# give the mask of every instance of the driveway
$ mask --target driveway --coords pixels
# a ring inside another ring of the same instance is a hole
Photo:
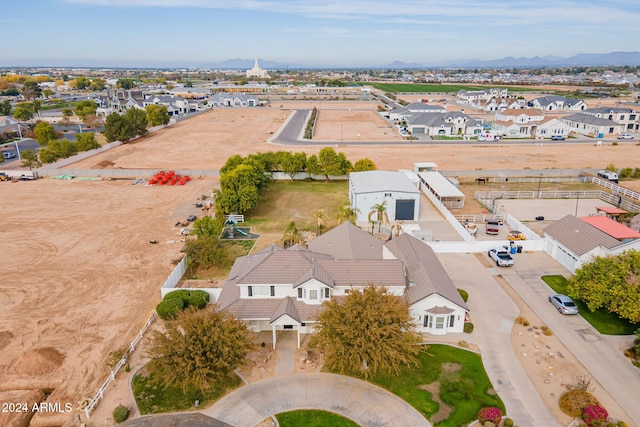
[[[313,373],[272,377],[245,386],[224,397],[201,413],[237,427],[251,427],[278,413],[301,409],[311,409],[324,410],[337,413],[352,420],[361,426],[377,426],[400,427],[421,426],[430,427],[431,425],[420,413],[400,398],[381,388],[367,382],[345,376],[323,373]]]
[[[638,405],[638,392],[640,388],[640,370],[632,365],[622,353],[625,338],[602,335],[580,316],[564,316],[559,314],[548,301],[548,296],[553,292],[540,278],[541,276],[558,274],[568,276],[569,272],[544,252],[525,254],[518,257],[518,261],[514,267],[503,272],[503,276],[520,296],[553,332],[625,412],[634,424],[640,424],[640,405]],[[634,338],[628,338],[628,347]]]
[[[473,254],[439,254],[437,258],[441,261],[457,288],[468,290],[470,297],[468,303],[474,325],[473,335],[461,334],[450,334],[442,338],[448,341],[461,339],[466,340],[471,339],[480,349],[483,363],[488,376],[493,386],[505,405],[507,415],[521,427],[557,426],[559,423],[544,403],[519,361],[511,345],[511,332],[515,319],[519,314],[518,308],[508,295],[498,286],[491,274],[496,268],[486,269]],[[499,269],[501,273],[507,269]]]

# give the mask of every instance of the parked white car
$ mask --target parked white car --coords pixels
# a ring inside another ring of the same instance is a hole
[[[510,254],[509,254],[507,250],[499,249],[489,249],[488,253],[489,257],[495,261],[497,266],[502,266],[504,267],[513,266],[514,261]]]
[[[618,136],[617,139],[622,140],[633,140],[634,138],[634,136],[628,133],[623,133]]]

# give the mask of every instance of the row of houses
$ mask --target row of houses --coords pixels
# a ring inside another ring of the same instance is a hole
[[[412,134],[447,136],[472,136],[480,134],[484,129],[491,127],[493,133],[510,138],[548,138],[555,135],[568,136],[572,133],[593,137],[619,134],[628,131],[638,131],[640,127],[640,108],[602,107],[590,109],[583,109],[574,114],[553,116],[548,114],[548,110],[537,108],[508,108],[496,110],[494,123],[488,124],[483,119],[470,117],[463,111],[447,111],[445,107],[431,105],[421,102],[416,102],[382,114]]]
[[[106,116],[114,112],[122,113],[131,108],[145,109],[148,105],[160,105],[166,107],[170,116],[182,115],[215,107],[257,107],[261,103],[255,95],[240,93],[221,93],[211,94],[205,97],[189,98],[171,94],[146,93],[140,90],[117,90],[115,91],[108,91],[106,95],[100,95],[93,98],[98,105],[97,115]]]

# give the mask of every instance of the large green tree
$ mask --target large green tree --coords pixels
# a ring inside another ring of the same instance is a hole
[[[180,314],[176,320],[165,323],[164,331],[155,331],[152,336],[149,352],[151,359],[150,368],[161,377],[165,384],[181,385],[185,390],[193,386],[208,389],[217,381],[244,364],[247,354],[253,347],[251,336],[245,324],[228,313],[216,310],[213,304],[204,309],[195,311],[188,310]]]
[[[217,237],[221,234],[224,223],[224,215],[220,215],[215,217],[206,216],[199,218],[193,223],[192,234],[202,237],[207,236]]]
[[[292,181],[295,175],[300,172],[304,170],[306,166],[306,154],[301,152],[295,153],[287,152],[283,151],[275,154],[279,156],[278,157],[279,169],[288,175]]]
[[[311,338],[311,346],[324,349],[326,357],[326,365],[330,370],[341,373],[352,373],[367,377],[376,375],[377,373],[398,374],[403,366],[419,363],[416,357],[421,350],[419,337],[415,330],[415,326],[409,314],[408,306],[404,298],[390,294],[385,288],[370,285],[362,290],[353,289],[341,301],[334,299],[323,302],[324,309],[317,317],[316,332]]]
[[[1,104],[0,102],[0,116],[7,116],[10,114],[11,110],[11,105],[9,101],[8,100],[4,100]]]
[[[115,112],[108,115],[105,122],[103,133],[108,142],[119,141],[125,142],[130,140],[134,135],[131,124],[121,115]]]
[[[125,78],[123,78],[118,80],[116,84],[118,88],[127,90],[129,89],[133,89],[134,85],[134,81],[131,79]]]
[[[76,134],[76,147],[78,152],[86,151],[94,149],[101,147],[99,143],[95,137],[95,133],[91,132],[86,132],[81,134]]]
[[[192,269],[199,267],[206,269],[210,268],[224,260],[226,256],[226,252],[224,247],[219,240],[217,236],[211,235],[201,235],[196,239],[187,241],[185,250],[188,262],[188,267]]]
[[[599,308],[603,308],[633,322],[640,322],[640,251],[630,250],[614,256],[598,257],[578,268],[568,281],[568,293],[571,297],[583,300],[591,311]]]
[[[22,159],[21,165],[22,167],[37,168],[41,166],[42,164],[37,153],[34,150],[28,149],[21,151],[21,161]]]
[[[31,107],[23,106],[18,106],[14,111],[13,117],[16,119],[20,121],[27,121],[32,119],[34,114],[32,109]]]
[[[343,153],[336,153],[332,147],[326,147],[321,149],[318,155],[318,162],[327,180],[329,180],[329,176],[337,176],[344,175],[351,170],[352,166]]]
[[[124,117],[127,122],[130,123],[133,133],[132,137],[139,135],[145,135],[147,132],[147,127],[148,123],[146,111],[136,108],[130,108],[125,112]]]
[[[217,212],[228,214],[233,212],[242,214],[256,207],[261,196],[260,189],[260,184],[265,176],[252,166],[243,163],[239,165],[234,169],[220,175],[220,181],[221,190],[217,195],[215,200]]]
[[[78,151],[75,143],[66,139],[54,140],[48,142],[47,146],[39,150],[39,158],[44,163],[52,163],[62,158],[66,158],[75,155]]]
[[[80,76],[74,80],[74,86],[79,90],[84,90],[88,88],[90,86],[91,82],[87,77],[84,76]]]
[[[151,126],[155,126],[164,125],[169,123],[170,117],[166,106],[162,105],[157,105],[153,104],[146,107],[145,108],[146,113],[148,121]]]
[[[77,116],[84,120],[86,116],[91,114],[95,114],[98,107],[98,105],[96,102],[89,100],[80,100],[75,106],[75,112]]]
[[[27,101],[30,101],[38,97],[43,93],[39,85],[35,80],[31,79],[26,79],[23,84],[20,92]]]
[[[36,141],[41,145],[47,145],[50,141],[58,139],[58,136],[53,125],[47,122],[40,122],[36,124],[33,130],[35,137]]]
[[[369,171],[376,170],[377,168],[375,164],[371,159],[367,158],[363,158],[356,161],[353,166],[353,170],[354,172],[365,171]]]

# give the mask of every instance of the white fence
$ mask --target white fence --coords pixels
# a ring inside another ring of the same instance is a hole
[[[108,386],[114,381],[116,376],[122,367],[127,363],[128,357],[135,349],[138,344],[151,324],[153,323],[157,316],[155,312],[153,313],[128,347],[126,354],[121,358],[97,392],[84,409],[86,418],[89,419],[91,411],[95,408],[103,397]]]
[[[430,190],[425,184],[421,182],[420,185],[420,189],[433,204],[444,217],[458,233],[466,242],[471,242],[475,241],[471,235],[466,229],[456,218],[445,206]]]
[[[123,179],[130,178],[149,178],[161,171],[156,169],[90,169],[42,168],[38,170],[39,176],[53,177],[62,175],[80,177],[90,177]],[[219,176],[219,170],[172,170],[177,174],[184,176],[197,177],[203,176],[210,177],[214,177]]]
[[[84,409],[86,417],[89,420],[91,411],[97,406],[100,400],[104,397],[104,393],[108,386],[114,381],[116,376],[122,367],[127,363],[128,357],[135,349],[146,331],[156,318],[155,310],[140,331],[133,340],[125,353],[111,372],[105,381]],[[172,272],[165,281],[161,289],[169,289],[168,292],[174,289],[186,270],[186,255],[176,266]]]

